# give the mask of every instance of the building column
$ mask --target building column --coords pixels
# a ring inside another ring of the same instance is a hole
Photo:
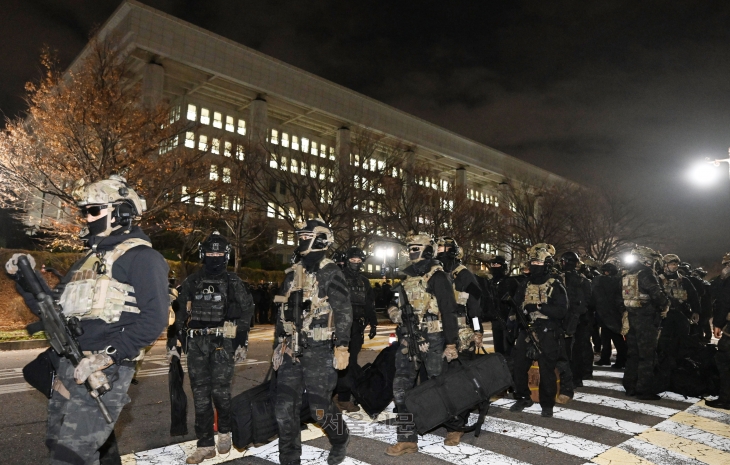
[[[351,133],[348,127],[343,126],[336,131],[336,139],[335,150],[339,165],[341,169],[350,163],[351,145]]]
[[[142,104],[147,108],[152,108],[160,102],[163,94],[165,73],[164,68],[162,65],[155,63],[148,63],[144,66],[142,84]]]
[[[252,101],[249,107],[250,114],[249,119],[249,139],[251,148],[255,151],[266,150],[266,139],[268,127],[268,118],[267,113],[268,105],[263,95],[258,95],[256,99]]]

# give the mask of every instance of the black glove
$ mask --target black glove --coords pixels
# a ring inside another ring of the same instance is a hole
[[[369,333],[368,335],[369,339],[373,339],[376,335],[377,330],[377,326],[372,325],[371,324]]]

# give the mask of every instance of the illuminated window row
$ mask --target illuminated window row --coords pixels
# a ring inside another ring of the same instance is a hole
[[[330,182],[334,182],[331,169],[323,166],[319,166],[314,163],[307,163],[294,158],[289,159],[285,156],[279,156],[275,154],[271,154],[269,163],[269,167],[273,169],[279,169],[283,171],[287,171],[298,174],[302,176],[308,176],[312,178],[318,178],[321,180],[328,178]]]
[[[216,192],[210,192],[206,194],[198,192],[192,192],[188,190],[187,186],[182,186],[181,191],[181,202],[188,203],[192,203],[197,206],[208,206],[228,210],[239,211],[242,205],[242,200],[236,196],[230,196],[226,194],[217,195]]]
[[[288,216],[291,220],[295,218],[295,212],[294,207],[290,207],[278,206],[273,202],[269,202],[267,206],[267,217],[272,218],[284,219]]]
[[[221,154],[227,157],[233,157],[235,153],[235,158],[239,160],[244,160],[244,146],[240,144],[234,144],[234,142],[228,141],[202,134],[198,135],[197,144],[196,143],[196,133],[187,130],[185,140],[185,147],[194,148],[197,146],[198,150],[206,152],[210,150],[210,152],[217,155]]]
[[[280,145],[286,148],[290,148],[293,150],[299,150],[306,153],[324,158],[329,157],[330,160],[335,160],[334,147],[329,147],[322,143],[317,142],[308,138],[291,135],[286,132],[281,132],[276,129],[271,129],[269,137],[269,141],[274,145]]]
[[[277,236],[276,243],[282,245],[295,245],[295,233],[292,231],[287,231],[277,230]]]
[[[220,112],[214,111],[204,107],[200,107],[200,113],[198,113],[198,106],[193,104],[188,104],[187,109],[187,119],[190,121],[198,121],[204,125],[211,125],[215,128],[224,129],[229,132],[235,132],[241,135],[246,135],[246,122],[245,120],[228,115],[224,115]]]
[[[481,191],[474,189],[467,189],[467,198],[470,200],[488,204],[496,207],[500,206],[497,197],[494,195],[487,194]]]

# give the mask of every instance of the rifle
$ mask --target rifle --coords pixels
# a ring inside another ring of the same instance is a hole
[[[303,322],[302,320],[303,304],[303,289],[305,281],[305,273],[303,265],[298,266],[294,266],[294,272],[290,296],[290,300],[293,314],[294,327],[291,338],[292,343],[291,347],[294,357],[302,356],[303,348],[300,340]]]
[[[409,360],[413,361],[415,365],[418,361],[418,344],[419,340],[414,327],[414,321],[416,317],[413,311],[413,308],[408,301],[407,296],[403,289],[401,283],[395,287],[393,289],[397,304],[403,309],[402,316],[402,320],[406,330],[407,334],[403,335],[408,339],[408,352]],[[403,305],[401,305],[400,296],[403,295]]]
[[[43,330],[52,348],[60,355],[69,359],[74,367],[78,366],[84,356],[80,348],[76,337],[83,334],[83,330],[80,326],[77,318],[66,319],[60,308],[44,290],[39,279],[33,270],[26,256],[20,256],[17,260],[18,271],[16,275],[19,282],[23,288],[29,290],[35,297],[38,303]],[[84,383],[88,392],[95,400],[108,425],[112,423],[112,419],[106,407],[101,399],[102,395],[112,389],[108,381],[98,388],[93,388],[88,379]],[[42,329],[37,326],[33,325],[34,333]]]
[[[516,314],[519,319],[521,324],[525,329],[530,340],[530,341],[537,351],[538,355],[542,355],[542,350],[539,343],[539,339],[532,323],[527,321],[522,309],[517,305],[512,296],[506,294],[502,298],[502,300],[509,302],[513,305]]]

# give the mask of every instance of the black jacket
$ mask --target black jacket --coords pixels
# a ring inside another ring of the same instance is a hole
[[[622,325],[622,317],[625,310],[623,301],[621,277],[617,275],[612,276],[608,275],[600,275],[593,279],[591,283],[591,301],[592,305],[595,309],[601,323],[614,332],[620,333]]]
[[[453,272],[448,275],[453,279],[454,289],[459,292],[465,292],[469,294],[465,308],[468,325],[473,328],[473,319],[476,318],[479,320],[479,332],[483,332],[481,324],[481,315],[482,311],[481,300],[484,298],[482,290],[478,283],[475,275],[469,270],[465,268],[459,271],[454,278]],[[459,310],[457,304],[457,311]]]
[[[377,316],[375,308],[375,296],[369,280],[359,272],[352,271],[346,265],[342,271],[351,290],[351,302],[353,313],[353,318],[364,318],[365,324],[373,327],[377,326]],[[364,305],[360,305],[355,301],[355,297],[352,292],[352,285],[356,285],[365,289],[364,298]]]
[[[533,284],[540,285],[553,278],[552,286],[552,291],[546,304],[541,305],[539,310],[535,304],[526,305],[524,310],[529,314],[535,311],[539,311],[543,314],[548,317],[548,320],[540,319],[534,323],[544,325],[550,329],[558,329],[562,327],[562,321],[568,313],[568,302],[567,293],[560,279],[560,275],[550,274],[546,274],[538,277],[531,276],[522,282],[515,296],[515,301],[517,308],[512,311],[520,311],[526,295],[528,285]]]

